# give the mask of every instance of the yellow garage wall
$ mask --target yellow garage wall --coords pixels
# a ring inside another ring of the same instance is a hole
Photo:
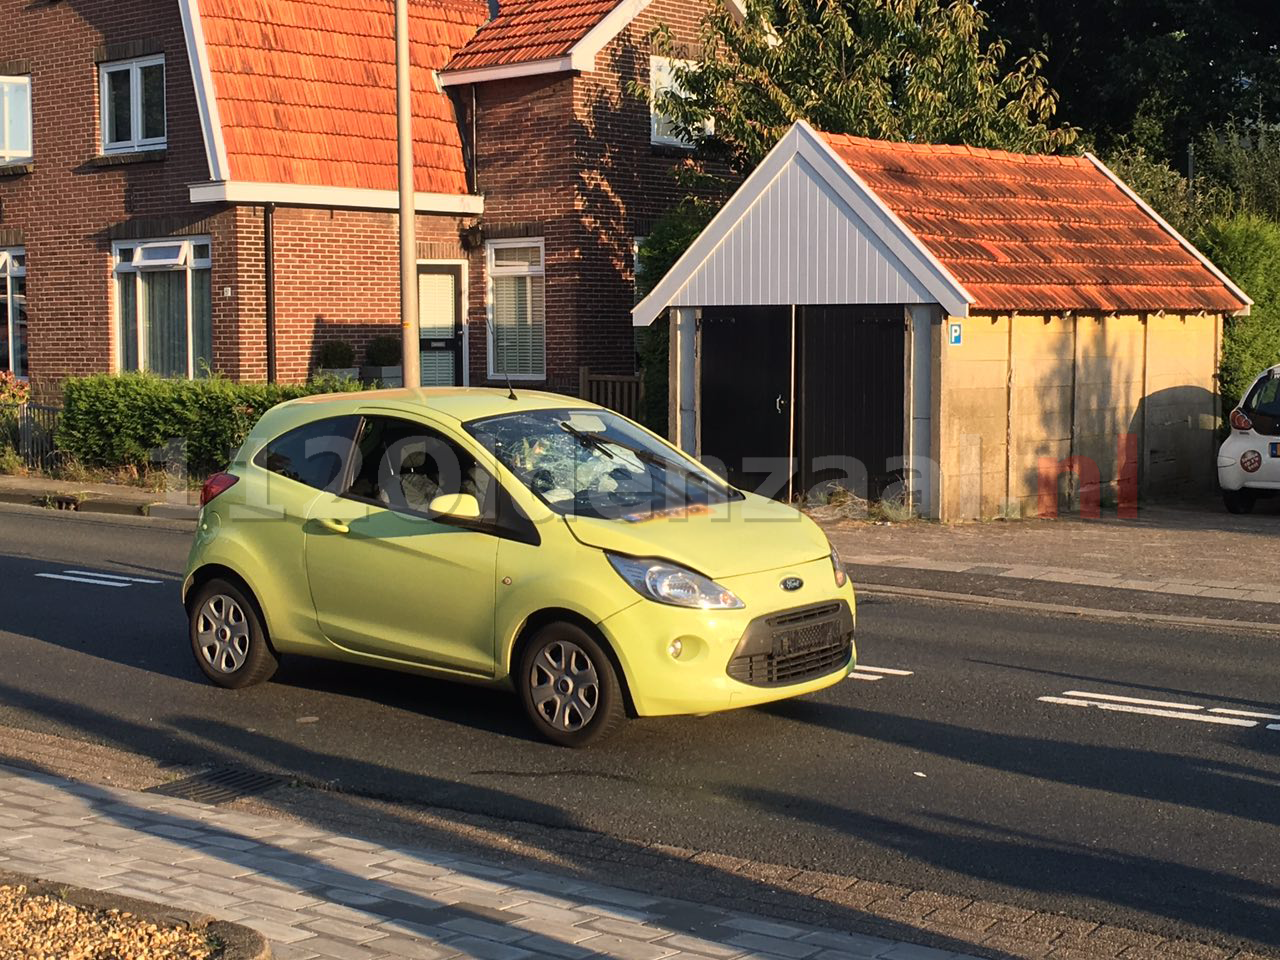
[[[1137,437],[1137,460],[1130,465],[1143,492],[1157,495],[1203,489],[1212,477],[1217,353],[1221,318],[1217,315],[975,315],[963,320],[963,343],[954,347],[943,338],[936,385],[942,518],[947,520],[1035,515],[1039,509],[1040,459],[1090,458],[1097,467],[1101,490],[1083,490],[1075,477],[1060,482],[1062,510],[1078,509],[1081,495],[1098,494],[1104,504],[1115,504],[1121,478],[1120,439],[1128,433]]]

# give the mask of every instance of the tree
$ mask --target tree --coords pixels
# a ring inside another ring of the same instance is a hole
[[[1041,72],[1045,57],[1032,52],[1010,64],[1006,42],[984,39],[987,16],[972,0],[746,0],[746,15],[741,19],[723,3],[703,21],[701,59],[675,65],[672,86],[657,95],[656,106],[706,158],[723,160],[739,173],[753,168],[794,122],[803,118],[821,130],[893,140],[976,145],[1028,152],[1053,152],[1070,147],[1077,131],[1052,125],[1057,99]],[[680,55],[667,34],[659,34],[658,49],[676,58]]]
[[[1061,97],[1060,116],[1089,132],[1100,152],[1109,153],[1126,142],[1186,171],[1187,146],[1234,115],[1262,125],[1280,123],[1280,24],[1274,0],[982,0],[990,35],[1007,38],[1016,48],[1041,49],[1047,53],[1046,78]]]

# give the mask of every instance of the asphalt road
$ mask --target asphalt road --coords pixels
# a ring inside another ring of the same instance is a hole
[[[860,662],[911,673],[843,684],[806,700],[711,717],[637,721],[597,750],[570,752],[530,739],[516,700],[504,694],[324,662],[286,660],[270,685],[235,693],[205,684],[192,662],[176,590],[190,535],[186,529],[152,521],[57,515],[0,505],[0,722],[65,734],[172,761],[244,764],[336,784],[345,790],[702,849],[1070,914],[1183,937],[1280,947],[1280,730],[1227,711],[1280,714],[1280,658],[1276,638],[1027,615],[972,606],[868,599],[860,606]],[[68,571],[108,572],[156,582],[113,587],[50,578]],[[1107,696],[1188,705],[1153,709],[1171,716],[1126,712],[1134,704]],[[1044,700],[1110,702],[1121,711]]]

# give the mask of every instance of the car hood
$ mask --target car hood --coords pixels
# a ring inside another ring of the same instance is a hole
[[[737,576],[809,562],[828,555],[831,548],[822,530],[811,520],[791,507],[748,493],[743,500],[688,511],[676,511],[633,522],[573,516],[563,518],[576,539],[585,545],[630,556],[666,559],[715,579]]]

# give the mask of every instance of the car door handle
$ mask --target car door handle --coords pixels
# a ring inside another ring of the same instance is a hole
[[[776,399],[776,410],[779,414],[782,412],[783,402],[783,397],[780,393]]]
[[[323,518],[318,520],[319,524],[326,529],[334,533],[347,535],[350,531],[348,524],[339,520],[330,518]]]

